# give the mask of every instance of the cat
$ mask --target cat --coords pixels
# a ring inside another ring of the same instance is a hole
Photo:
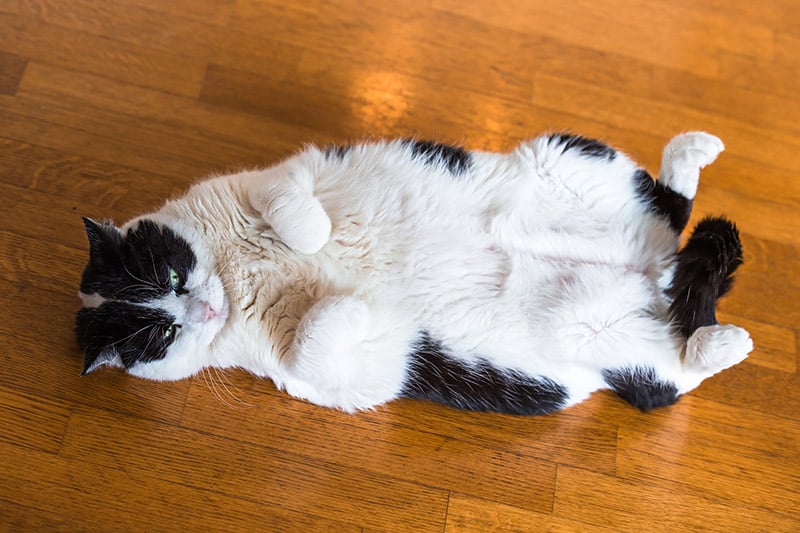
[[[733,273],[742,262],[742,249],[736,225],[721,216],[702,219],[680,251],[680,236],[688,222],[702,167],[712,163],[724,148],[720,139],[700,131],[676,135],[665,147],[657,181],[623,153],[599,141],[573,134],[547,134],[523,143],[510,153],[478,152],[444,144],[407,139],[305,149],[271,168],[211,178],[192,186],[184,196],[118,227],[84,218],[91,253],[79,287],[83,306],[76,314],[76,335],[84,354],[84,376],[107,364],[148,380],[179,380],[209,367],[240,368],[267,379],[297,398],[350,412],[370,408],[400,397],[427,399],[464,409],[526,415],[551,413],[582,401],[598,389],[610,389],[643,411],[671,404],[714,374],[744,360],[753,347],[749,334],[738,326],[718,324],[715,315],[717,300],[731,288]]]

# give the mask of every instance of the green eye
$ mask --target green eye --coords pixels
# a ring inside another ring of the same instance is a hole
[[[170,285],[172,289],[177,291],[181,284],[181,277],[174,269],[170,268],[169,277]]]
[[[180,326],[176,324],[173,324],[168,327],[164,333],[163,338],[166,343],[170,343],[174,340],[177,330]]]

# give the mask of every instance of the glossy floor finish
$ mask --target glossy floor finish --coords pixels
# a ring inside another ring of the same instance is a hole
[[[800,387],[797,338],[800,321],[800,13],[796,0],[743,1],[697,0],[595,2],[428,0],[301,2],[265,0],[13,0],[0,3],[0,292],[0,529],[15,531],[223,530],[228,531],[800,531]],[[147,383],[108,369],[80,379],[81,357],[72,335],[77,285],[87,252],[80,215],[123,221],[175,195],[200,176],[275,162],[305,143],[410,135],[463,144],[469,148],[505,150],[545,130],[569,130],[604,139],[658,172],[661,147],[674,133],[707,129],[724,139],[728,149],[702,176],[694,218],[724,212],[739,223],[747,256],[736,286],[722,306],[721,318],[749,328],[758,347],[748,361],[713,378],[672,407],[643,415],[607,392],[561,414],[538,418],[465,413],[421,402],[401,401],[356,417],[316,407],[278,393],[271,384],[234,371],[168,384]]]

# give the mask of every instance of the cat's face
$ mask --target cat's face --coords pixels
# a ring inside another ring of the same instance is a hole
[[[84,218],[90,246],[90,257],[81,281],[80,294],[84,307],[77,312],[76,333],[79,344],[85,353],[84,375],[106,365],[121,367],[133,375],[156,380],[172,380],[185,378],[212,364],[212,343],[224,326],[228,316],[228,306],[222,283],[214,271],[213,261],[208,253],[204,253],[166,225],[144,218],[132,222],[121,230],[110,224],[100,224]]]

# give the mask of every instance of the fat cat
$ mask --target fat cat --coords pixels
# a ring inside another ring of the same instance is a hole
[[[458,408],[519,414],[545,414],[573,405],[600,389],[610,389],[642,411],[668,405],[712,375],[742,361],[754,347],[745,329],[716,322],[716,301],[730,289],[734,272],[743,260],[737,227],[722,216],[700,220],[682,248],[679,239],[689,220],[701,168],[713,162],[724,147],[718,138],[699,131],[676,135],[665,147],[657,180],[620,151],[595,140],[571,134],[548,134],[523,143],[509,153],[477,152],[443,144],[405,139],[320,148],[311,146],[269,168],[212,178],[192,186],[184,196],[121,226],[84,219],[91,252],[79,287],[83,306],[76,316],[76,337],[84,353],[84,375],[106,365],[152,380],[179,380],[209,367],[240,368],[270,380],[293,396],[347,411],[366,409],[400,397],[428,399]]]

